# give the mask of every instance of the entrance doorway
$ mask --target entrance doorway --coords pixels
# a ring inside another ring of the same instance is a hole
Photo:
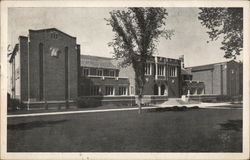
[[[165,91],[165,85],[161,85],[161,95],[164,95]]]
[[[154,86],[154,95],[158,95],[158,85],[156,83]]]

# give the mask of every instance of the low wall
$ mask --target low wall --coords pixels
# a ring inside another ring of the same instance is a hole
[[[142,104],[156,104],[164,102],[168,100],[167,96],[163,96],[153,95],[144,95],[142,99]],[[138,98],[136,95],[136,100]]]
[[[90,100],[92,104],[94,99],[96,104],[97,105],[93,104],[95,106],[108,105],[125,106],[133,106],[137,104],[138,100],[138,96],[101,96],[82,96],[84,97],[80,97],[80,99],[90,99]],[[142,99],[142,103],[143,105],[152,104],[161,103],[168,100],[166,96],[160,96],[148,95],[144,95]],[[93,100],[91,101],[92,98]],[[80,105],[79,107],[81,107]]]
[[[138,100],[138,96],[83,96],[78,98],[78,100],[74,101],[69,101],[67,105],[65,101],[49,101],[43,102],[45,101],[33,102],[23,102],[27,110],[43,110],[47,109],[48,110],[53,109],[57,110],[61,109],[83,107],[81,108],[96,106],[94,107],[101,106],[109,105],[120,106],[134,106],[137,104]],[[142,99],[142,104],[144,105],[161,103],[166,101],[168,100],[167,96],[148,95],[144,95]],[[79,103],[81,101],[84,103]]]
[[[221,102],[236,101],[240,101],[242,100],[242,96],[234,96],[218,95],[208,95],[204,94],[206,95],[191,95],[189,96],[189,100],[193,100],[203,102]]]
[[[43,102],[45,101],[41,101],[37,102],[24,102],[25,105],[27,110],[36,110],[53,109],[61,109],[72,108],[76,108],[76,102],[74,101],[68,101],[68,103],[65,102],[67,101],[49,101]]]
[[[219,97],[219,95],[191,95],[186,97],[190,97],[187,99],[201,102],[216,102],[217,101],[217,97]]]

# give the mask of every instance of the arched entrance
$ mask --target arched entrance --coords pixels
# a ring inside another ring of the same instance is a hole
[[[156,83],[154,86],[154,95],[158,95],[158,85]]]
[[[161,87],[161,95],[164,95],[165,93],[165,85],[162,84]]]

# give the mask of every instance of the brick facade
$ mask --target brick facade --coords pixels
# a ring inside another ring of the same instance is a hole
[[[20,90],[20,97],[15,93],[14,97],[28,103],[58,101],[66,101],[75,100],[78,96],[78,77],[79,65],[78,58],[80,53],[79,48],[76,43],[76,38],[66,34],[54,28],[50,29],[38,30],[29,30],[29,36],[27,37],[20,36],[19,41],[17,53],[13,54],[10,61],[11,66],[13,66],[16,60],[20,62],[20,82],[16,81],[20,86],[16,85],[14,90]],[[18,65],[14,67],[18,70]],[[17,78],[12,76],[12,80]]]
[[[120,71],[117,66],[116,66],[112,63],[113,59],[109,58],[93,56],[83,55],[81,55],[81,68],[80,73],[81,71],[80,84],[80,96],[104,96],[129,95],[129,85],[130,83],[128,78],[126,77],[119,77]]]
[[[153,57],[147,62],[149,72],[145,74],[146,82],[143,92],[144,95],[154,95],[163,96],[163,95],[171,98],[176,97],[180,97],[181,83],[180,75],[181,71],[181,61],[177,59],[173,59],[162,57]],[[135,81],[135,74],[134,70],[131,65],[125,68],[120,68],[120,74],[121,76],[125,76],[129,77],[131,94],[136,94],[131,90],[135,90],[136,86]]]
[[[192,79],[196,81],[200,81],[204,82],[205,86],[205,94],[210,95],[218,95],[233,96],[237,96],[242,95],[242,88],[243,84],[242,73],[243,72],[242,67],[242,63],[237,62],[232,60],[232,61],[218,63],[200,66],[189,67],[185,69],[187,70],[191,73],[193,78]]]

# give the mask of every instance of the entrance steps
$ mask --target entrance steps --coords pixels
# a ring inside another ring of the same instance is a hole
[[[197,101],[193,101],[193,100],[186,102],[184,101],[180,98],[168,98],[168,101],[166,101],[160,105],[170,105],[177,106],[191,104],[199,104],[199,102]]]

